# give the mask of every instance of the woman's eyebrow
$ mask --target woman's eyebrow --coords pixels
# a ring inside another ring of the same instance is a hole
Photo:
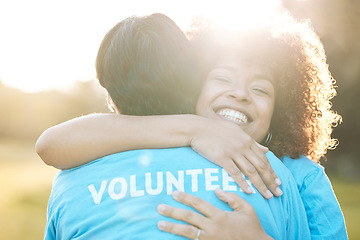
[[[224,69],[230,71],[235,72],[239,69],[233,66],[221,65],[223,66],[217,66],[213,69]]]
[[[267,80],[268,81],[272,84],[274,84],[274,79],[266,75],[261,73],[258,73],[253,75],[253,79],[263,80]],[[221,66],[217,66],[212,70],[220,69],[224,69],[231,72],[235,72],[239,70],[238,69],[236,66],[226,65],[219,65]]]
[[[274,84],[274,80],[270,77],[266,76],[268,75],[260,74],[256,74],[252,77],[255,79],[264,80],[266,80],[270,82],[273,84]]]

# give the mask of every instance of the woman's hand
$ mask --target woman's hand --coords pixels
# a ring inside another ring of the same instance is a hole
[[[225,169],[232,177],[242,190],[250,194],[252,190],[246,181],[242,173],[247,176],[256,189],[267,199],[271,198],[273,195],[278,196],[283,195],[279,187],[281,182],[272,168],[265,154],[269,150],[265,147],[260,145],[247,134],[237,124],[230,122],[221,120],[203,119],[202,124],[198,124],[195,128],[190,143],[191,147],[197,152],[212,162]]]
[[[215,207],[211,204],[204,200],[195,196],[182,192],[177,191],[173,192],[173,198],[178,201],[192,207],[201,213],[200,214],[193,211],[177,208],[162,204],[157,207],[160,214],[189,223],[190,225],[172,223],[163,221],[158,222],[158,228],[163,231],[193,239],[207,240],[218,239],[273,239],[266,234],[262,227],[253,207],[235,193],[231,193],[225,192],[217,188],[215,192],[219,199],[229,204],[234,211],[230,212],[224,211]]]

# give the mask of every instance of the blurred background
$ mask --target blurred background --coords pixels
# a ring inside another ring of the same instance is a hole
[[[266,14],[270,2],[289,10],[295,18],[309,18],[325,47],[331,72],[336,80],[338,95],[333,100],[334,109],[343,116],[343,123],[335,129],[333,137],[339,139],[340,145],[327,153],[327,160],[322,161],[344,213],[350,239],[360,239],[360,229],[357,222],[360,218],[360,163],[358,159],[360,155],[360,93],[360,13],[360,0],[316,0],[236,1],[237,7],[230,5],[230,1],[187,1],[102,1],[82,0],[46,1],[42,0],[26,1],[0,1],[0,227],[0,239],[43,239],[46,217],[46,207],[51,187],[52,180],[57,170],[43,164],[34,151],[34,144],[41,133],[49,127],[75,117],[96,112],[109,112],[106,106],[105,93],[95,79],[94,62],[99,45],[106,32],[119,21],[129,16],[162,12],[171,18],[184,29],[194,15],[216,15],[221,18],[229,17],[233,14],[241,15],[252,14]],[[241,11],[252,1],[252,11]]]

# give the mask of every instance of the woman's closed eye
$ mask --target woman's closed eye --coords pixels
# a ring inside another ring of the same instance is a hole
[[[217,76],[213,77],[214,80],[224,83],[232,83],[232,79],[230,77],[222,76]]]
[[[256,93],[264,95],[269,95],[270,93],[268,92],[270,91],[265,88],[261,87],[253,87],[252,90]]]

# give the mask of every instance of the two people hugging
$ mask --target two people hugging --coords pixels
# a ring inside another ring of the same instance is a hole
[[[203,28],[195,30],[187,37],[171,19],[161,13],[147,16],[127,18],[116,25],[105,36],[100,46],[96,61],[97,76],[101,85],[107,90],[111,104],[117,114],[94,114],[74,119],[50,128],[41,135],[36,144],[36,151],[45,163],[61,169],[55,178],[48,205],[45,239],[223,239],[347,239],[344,218],[330,183],[318,160],[336,143],[331,137],[332,127],[342,119],[331,108],[331,98],[335,95],[334,82],[328,69],[325,53],[321,43],[308,21],[299,21],[284,13],[280,21],[269,21],[253,29],[241,30],[228,30],[202,24]]]

